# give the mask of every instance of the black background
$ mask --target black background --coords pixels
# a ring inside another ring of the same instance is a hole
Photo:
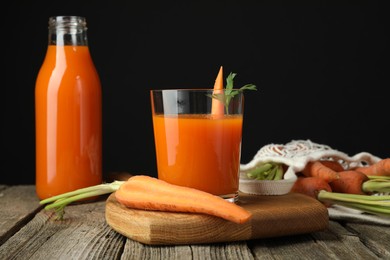
[[[2,85],[2,118],[1,137],[2,159],[0,183],[27,184],[35,182],[35,147],[34,96],[35,80],[47,49],[47,24],[49,16],[64,15],[79,15],[87,18],[90,51],[101,79],[103,95],[103,172],[123,171],[156,175],[156,169],[149,95],[149,89],[178,88],[211,88],[220,66],[224,66],[225,78],[229,72],[236,72],[235,87],[250,83],[257,85],[259,91],[246,93],[242,151],[242,163],[247,163],[264,144],[275,143],[283,144],[292,140],[309,139],[352,155],[365,151],[383,158],[389,156],[389,130],[388,125],[389,95],[383,91],[389,87],[386,51],[388,47],[388,28],[385,24],[386,10],[375,1],[331,4],[325,1],[312,1],[308,4],[291,4],[274,1],[201,1],[106,1],[102,3],[79,1],[70,2],[58,1],[45,2],[39,1],[29,2],[15,1],[3,10],[1,26],[2,60],[5,81]]]

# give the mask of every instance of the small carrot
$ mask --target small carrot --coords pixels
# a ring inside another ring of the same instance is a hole
[[[203,191],[187,187],[172,184],[156,178],[144,175],[137,175],[129,179],[115,192],[115,196],[119,203],[127,207],[138,209],[177,212],[187,212],[207,214],[223,218],[230,221],[241,224],[247,222],[251,217],[251,213],[238,205],[227,201],[222,198]]]
[[[354,170],[359,171],[369,176],[390,176],[390,158],[386,158],[379,161],[378,162],[368,166],[362,167],[358,167],[354,168]]]
[[[345,170],[343,166],[338,161],[326,160],[321,160],[320,162],[325,166],[331,169],[336,172],[344,171]]]
[[[330,182],[339,178],[339,176],[337,172],[324,165],[322,162],[318,161],[311,161],[313,162],[308,162],[305,167],[302,171],[302,174],[307,177],[318,177],[323,179],[327,182]]]
[[[298,177],[291,190],[291,192],[295,192],[304,194],[316,199],[318,194],[321,190],[325,190],[329,192],[333,191],[332,190],[329,184],[323,178],[317,177]]]
[[[339,172],[339,179],[333,181],[329,183],[331,187],[334,192],[353,194],[367,194],[363,189],[363,183],[369,180],[369,178],[364,174],[358,171],[354,170],[346,170],[348,171],[343,171]]]
[[[223,68],[221,65],[219,72],[215,81],[213,94],[222,94],[223,92],[224,85],[223,82]],[[220,116],[224,115],[224,103],[217,99],[212,99],[212,110],[211,114],[216,116]]]
[[[298,178],[294,184],[290,192],[294,192],[303,194],[318,200],[318,194],[322,191],[332,192],[332,190],[330,186],[324,179],[317,177],[298,177]],[[322,202],[326,207],[330,207],[331,203],[327,201],[322,201]]]
[[[389,202],[390,196],[382,195],[384,196],[375,196],[364,194],[350,194],[337,192],[333,191],[329,183],[318,177],[299,177],[292,188],[290,192],[296,192],[304,194],[316,199],[323,203],[327,207],[336,204],[342,205],[351,208],[356,209],[375,214],[390,216],[390,207]]]

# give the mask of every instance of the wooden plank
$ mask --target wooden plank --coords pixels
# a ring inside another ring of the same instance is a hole
[[[388,259],[387,253],[376,254],[362,242],[367,233],[367,225],[360,226],[363,230],[359,236],[351,232],[336,222],[330,221],[328,230],[326,230],[303,235],[287,236],[276,238],[261,239],[249,241],[248,244],[256,259],[288,259],[298,257],[303,260],[316,259],[349,259],[353,260],[360,259]],[[388,240],[383,240],[383,245],[390,240],[386,237]],[[372,241],[376,241],[374,236]]]
[[[12,258],[21,259],[89,259],[93,258],[100,259],[119,259],[123,250],[125,238],[111,229],[106,223],[104,216],[105,200],[94,203],[87,203],[69,206],[66,209],[65,219],[62,221],[55,220],[55,216],[53,212],[43,211],[39,212],[33,219],[0,247],[0,256],[4,259]]]
[[[191,246],[193,254],[193,259],[255,259],[250,249],[245,241],[239,241],[237,242],[207,244],[193,245]]]
[[[361,238],[355,234],[352,233],[347,229],[339,223],[334,221],[330,221],[329,227],[326,231],[314,233],[313,236],[318,244],[323,248],[327,248],[327,253],[331,258],[336,259],[340,258],[347,259],[378,259],[374,253],[361,242]]]
[[[283,236],[285,237],[275,238],[259,239],[247,242],[256,259],[300,259],[304,260],[319,259],[328,259],[326,247],[325,249],[320,247],[311,236],[310,234],[300,234],[302,235]]]
[[[377,225],[373,225],[358,223],[347,223],[345,226],[348,230],[356,236],[358,236],[360,241],[377,256],[381,259],[390,259],[390,227],[388,226]]]
[[[201,260],[206,259],[254,259],[252,253],[245,242],[214,243],[212,244],[182,245],[167,245],[163,246],[159,245],[147,245],[131,239],[127,239],[124,251],[123,252],[122,259],[135,259],[133,258],[142,259],[197,259]]]
[[[122,255],[122,259],[193,259],[192,254],[191,247],[186,245],[178,246],[158,246],[146,245],[134,240],[128,239],[127,238],[124,250]]]
[[[116,201],[114,193],[109,196],[106,206],[106,221],[113,229],[131,239],[150,245],[174,245],[242,241],[250,239],[266,237],[277,237],[294,234],[308,233],[325,229],[328,224],[328,211],[322,203],[307,196],[295,193],[278,196],[259,196],[244,194],[240,194],[240,205],[252,213],[253,217],[248,223],[238,224],[219,218],[202,214],[178,213],[140,210],[127,208]]]
[[[29,221],[34,217],[34,215],[43,207],[39,204],[39,200],[35,192],[35,186],[31,185],[20,185],[16,186],[1,186],[0,193],[0,208],[4,210],[0,210],[0,246],[10,237],[14,234]]]

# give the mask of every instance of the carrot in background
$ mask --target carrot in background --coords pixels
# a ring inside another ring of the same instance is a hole
[[[383,159],[376,163],[365,167],[357,167],[353,169],[360,172],[361,172],[369,176],[390,176],[390,158],[385,158],[387,159]]]
[[[331,169],[336,172],[344,171],[345,170],[344,168],[339,162],[330,160],[321,160],[320,162],[325,166]]]
[[[298,177],[291,190],[291,192],[294,192],[304,194],[311,197],[315,199],[317,199],[318,193],[322,190],[329,191],[327,192],[332,192],[332,190],[329,184],[323,178],[317,177]]]
[[[307,177],[318,177],[323,179],[327,182],[330,182],[339,178],[339,176],[337,172],[331,169],[323,164],[319,161],[315,161],[311,162],[308,162],[305,167],[302,171],[302,174]]]
[[[331,187],[334,192],[353,194],[367,194],[363,189],[363,183],[369,180],[369,178],[363,173],[353,170],[346,170],[348,171],[343,171],[339,172],[339,179],[333,181],[329,183]]]
[[[224,85],[223,82],[223,68],[221,65],[219,72],[215,81],[213,94],[222,94],[223,92]],[[212,108],[211,114],[214,115],[224,115],[224,104],[220,100],[213,98],[212,101]]]
[[[222,198],[203,191],[192,188],[171,184],[156,178],[144,175],[138,175],[131,178],[120,186],[120,188],[116,191],[115,196],[119,203],[130,208],[148,210],[152,210],[176,212],[187,212],[207,214],[223,218],[227,220],[232,221],[239,224],[244,223],[250,219],[252,214],[238,205],[227,201]]]

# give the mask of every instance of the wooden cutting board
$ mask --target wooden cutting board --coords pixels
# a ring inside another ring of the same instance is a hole
[[[310,197],[297,193],[293,193],[277,196],[259,196],[240,193],[239,205],[252,212],[253,216],[251,220],[244,224],[237,224],[220,218],[202,214],[178,213],[140,210],[127,208],[119,203],[115,198],[115,192],[108,197],[106,204],[105,217],[109,226],[119,233],[129,238],[145,244],[156,245],[168,245],[193,244],[238,241],[260,238],[274,237],[314,232],[323,230],[328,227],[329,219],[327,208],[320,202]]]

